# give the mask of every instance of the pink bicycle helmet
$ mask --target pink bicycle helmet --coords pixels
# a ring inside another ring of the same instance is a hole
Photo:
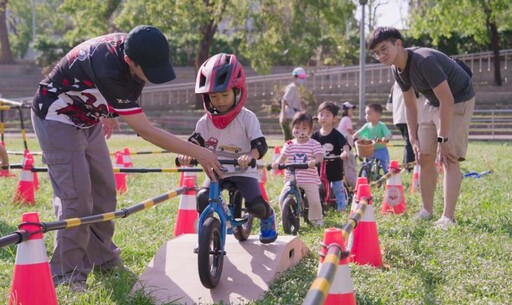
[[[307,78],[307,74],[305,70],[301,67],[296,67],[292,72],[292,76],[301,79],[305,79]]]
[[[195,93],[202,95],[203,105],[208,117],[218,129],[223,129],[230,124],[243,107],[247,98],[246,77],[243,67],[238,61],[235,55],[231,54],[221,53],[211,57],[204,62],[199,69],[196,82]],[[211,104],[208,94],[212,93],[228,91],[230,89],[235,89],[235,103],[231,110],[223,114],[218,114],[216,110]]]

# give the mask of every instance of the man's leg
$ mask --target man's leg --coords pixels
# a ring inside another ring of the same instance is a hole
[[[88,137],[88,146],[86,152],[86,157],[90,166],[91,184],[91,190],[93,205],[93,215],[116,211],[116,188],[114,175],[112,169],[112,164],[104,136],[102,125],[97,125],[84,131]],[[121,264],[120,253],[120,249],[113,243],[112,239],[114,232],[114,221],[107,221],[90,225],[89,227],[91,234],[87,250],[88,261],[85,262],[104,269],[108,269]]]
[[[420,183],[421,195],[423,204],[423,208],[431,214],[433,214],[433,207],[434,195],[436,187],[437,181],[437,170],[435,166],[435,162],[436,156],[431,154],[422,154],[419,162],[420,166]]]
[[[419,115],[418,140],[420,144],[420,153],[418,162],[420,166],[420,185],[423,207],[431,216],[433,212],[434,197],[437,181],[437,171],[435,164],[437,153],[437,129],[433,119],[438,109],[426,104],[424,104],[420,110]]]
[[[454,220],[456,203],[460,192],[461,182],[462,178],[460,170],[460,164],[458,161],[454,163],[449,163],[448,166],[444,166],[444,179],[443,183],[444,187],[444,207],[443,216],[448,218]]]
[[[449,143],[452,152],[458,156],[460,160],[464,160],[466,155],[468,143],[469,127],[475,104],[475,97],[470,100],[462,103],[458,103],[454,105],[454,111],[450,128]],[[454,220],[455,210],[456,205],[460,191],[461,181],[460,162],[456,162],[454,163],[449,163],[448,166],[444,166],[445,173],[444,182],[444,208],[443,215],[449,219]]]
[[[281,125],[283,132],[283,134],[286,142],[287,141],[293,139],[293,138],[290,126],[290,122],[292,122],[288,119],[284,119]]]

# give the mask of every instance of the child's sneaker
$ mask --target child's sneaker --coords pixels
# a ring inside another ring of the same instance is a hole
[[[271,215],[265,219],[261,219],[260,222],[260,233],[261,231],[259,238],[261,243],[266,244],[274,242],[277,238],[278,234],[276,230],[275,219],[275,215],[273,211]]]

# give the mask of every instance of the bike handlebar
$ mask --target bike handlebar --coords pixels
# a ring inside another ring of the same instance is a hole
[[[221,164],[228,165],[239,165],[237,159],[233,159],[229,160],[221,159],[223,160],[218,160]],[[256,166],[256,159],[253,158],[248,165],[253,168]],[[190,163],[191,166],[195,166],[199,165],[199,163],[196,159],[192,159]],[[176,156],[175,163],[177,167],[181,166],[181,165],[178,158]]]
[[[288,169],[308,169],[309,167],[307,163],[301,163],[297,164],[293,163],[288,163],[286,164],[278,164],[278,168],[279,170]],[[272,169],[272,165],[268,165],[267,168],[267,170],[271,170]]]

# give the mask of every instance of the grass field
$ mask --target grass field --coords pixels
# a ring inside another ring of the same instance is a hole
[[[457,226],[445,231],[433,229],[433,222],[415,221],[412,216],[420,207],[419,195],[406,194],[407,212],[401,216],[376,214],[379,237],[385,268],[375,268],[351,264],[351,275],[358,304],[512,304],[512,181],[509,176],[512,171],[512,145],[502,142],[471,142],[467,161],[462,164],[463,170],[481,172],[493,168],[494,174],[478,179],[464,179],[457,209]],[[115,242],[121,247],[124,263],[131,272],[124,272],[119,277],[91,274],[88,280],[88,293],[75,295],[65,287],[57,287],[58,304],[154,304],[149,295],[130,295],[131,288],[161,245],[171,238],[179,199],[174,199],[116,222]],[[301,228],[300,236],[311,252],[298,265],[276,279],[266,294],[253,304],[301,304],[316,274],[318,266],[318,252],[323,235],[323,228]],[[18,206],[11,204],[11,198],[17,184],[17,179],[0,178],[0,235],[6,235],[16,230],[24,212],[37,211],[42,222],[55,221],[51,204],[51,187],[46,173],[39,173],[41,189],[37,193],[35,207]],[[153,173],[149,174],[128,174],[128,192],[118,198],[118,208],[128,207],[177,187],[179,175],[174,173]],[[0,299],[7,303],[16,252],[15,245],[0,250]],[[173,167],[174,154],[154,154],[150,155],[131,155],[135,167]],[[157,150],[154,146],[136,137],[114,136],[108,143],[112,151],[129,146],[132,151]],[[282,177],[269,176],[266,189],[273,205],[277,207],[277,198],[283,184]],[[333,211],[326,216],[326,227],[342,227],[348,217],[348,213],[340,214]],[[440,186],[435,196],[435,217],[439,217],[442,210],[442,194]],[[8,137],[6,141],[9,150],[22,150],[21,139]],[[51,257],[54,232],[47,232],[44,237],[46,248]],[[382,189],[372,189],[377,210],[382,202],[383,193]],[[391,147],[390,152],[392,159],[401,159],[401,148]],[[39,151],[36,141],[29,138],[30,151]],[[410,173],[402,176],[406,190],[411,180]],[[20,156],[11,156],[11,163],[20,163]],[[269,163],[273,157],[270,151],[264,160]],[[36,156],[36,166],[43,166],[40,157]],[[272,140],[270,145],[280,145],[279,140]],[[259,226],[255,225],[253,234],[258,234]]]

